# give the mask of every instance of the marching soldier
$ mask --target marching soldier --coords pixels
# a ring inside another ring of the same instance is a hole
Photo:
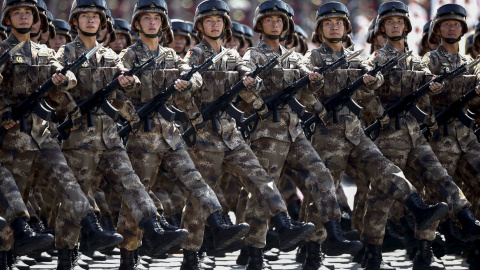
[[[120,54],[121,51],[131,46],[132,44],[132,39],[130,34],[131,28],[130,24],[125,20],[117,18],[116,17],[114,25],[114,29],[115,35],[116,37],[114,41],[110,40],[109,46],[115,53]]]
[[[76,73],[79,83],[67,93],[62,94],[55,100],[59,105],[59,110],[66,111],[73,124],[69,137],[63,141],[62,149],[68,163],[85,194],[90,194],[95,174],[97,168],[104,175],[109,183],[122,199],[122,210],[124,214],[129,210],[133,220],[150,240],[150,247],[154,255],[164,254],[170,247],[177,245],[184,240],[185,235],[184,231],[164,231],[157,221],[155,205],[149,196],[139,178],[135,173],[124,147],[117,133],[116,123],[100,108],[90,115],[83,115],[78,107],[77,102],[90,96],[114,79],[115,74],[125,69],[117,55],[109,49],[100,49],[93,58],[83,64]],[[97,0],[84,0],[73,2],[69,18],[69,23],[73,29],[78,30],[78,37],[72,42],[61,48],[56,56],[63,63],[71,62],[82,54],[98,45],[96,38],[100,30],[107,26],[106,9],[105,2]],[[121,87],[126,90],[133,90],[136,81],[134,77],[119,75],[118,80]],[[68,239],[72,229],[70,223],[64,223],[56,236],[61,239]],[[90,128],[87,123],[90,116],[93,124]],[[111,98],[116,98],[114,92]]]
[[[50,39],[48,43],[48,46],[57,52],[60,48],[60,47],[69,43],[73,40],[70,34],[71,29],[69,24],[63,20],[57,19],[53,21],[53,26],[54,24],[56,34],[55,37]]]
[[[207,222],[214,236],[214,241],[216,248],[224,248],[243,237],[248,231],[248,224],[242,224],[230,226],[226,225],[220,214],[221,207],[213,191],[205,182],[187,152],[179,131],[174,124],[157,114],[152,119],[153,130],[149,132],[144,131],[144,124],[140,125],[129,137],[127,148],[133,167],[144,185],[150,190],[157,176],[161,162],[174,174],[187,194],[187,207],[192,207],[194,211],[186,211],[182,218],[195,226],[188,227],[189,235],[183,245],[184,259],[182,269],[197,269],[198,265],[197,250],[188,248],[194,243],[200,247],[203,240],[203,230]],[[133,112],[171,84],[175,82],[175,89],[180,92],[190,91],[200,87],[201,79],[198,73],[189,81],[177,80],[181,72],[188,72],[189,70],[178,70],[182,60],[173,49],[160,47],[158,40],[168,28],[167,9],[166,3],[162,0],[142,1],[136,3],[131,23],[133,29],[139,33],[140,39],[123,54],[122,60],[126,68],[132,68],[134,64],[138,65],[150,58],[161,53],[168,53],[165,61],[156,65],[154,69],[144,72],[139,79],[143,87],[135,91],[124,91],[129,100],[118,106],[132,125],[139,120],[137,115]],[[121,215],[119,222],[119,230],[124,235],[135,235],[137,228],[131,217]],[[138,239],[127,237],[120,247],[125,249],[129,252],[136,249]],[[122,252],[122,265],[126,264],[128,258],[124,257]]]
[[[172,19],[171,26],[174,35],[173,42],[169,44],[169,47],[175,50],[176,53],[182,58],[184,57],[187,51],[191,44],[191,42],[190,29],[191,25],[186,23],[185,21],[177,19]]]
[[[242,177],[242,185],[253,196],[249,197],[250,224],[251,228],[244,241],[250,252],[250,262],[247,269],[263,269],[263,256],[262,249],[265,245],[265,238],[267,230],[267,222],[271,215],[281,241],[285,247],[293,246],[313,232],[313,225],[306,224],[293,225],[288,217],[286,207],[272,179],[261,166],[252,151],[245,142],[235,126],[235,121],[224,113],[218,116],[219,132],[213,129],[211,120],[202,118],[201,108],[218,98],[222,93],[250,71],[236,51],[231,50],[213,67],[203,73],[203,86],[189,95],[177,95],[176,104],[186,112],[196,132],[196,140],[189,152],[197,168],[209,185],[213,188],[220,184],[218,180],[223,168],[231,173]],[[198,5],[195,13],[194,28],[202,39],[200,43],[189,51],[183,60],[185,65],[199,65],[209,57],[226,51],[222,43],[231,36],[231,22],[229,14],[229,8],[225,2],[217,0],[207,0]],[[244,77],[243,82],[246,87],[239,95],[248,100],[257,99],[256,91],[257,81],[249,77]],[[184,219],[185,227],[194,225],[186,224]],[[188,206],[184,213],[190,211]]]
[[[21,194],[27,197],[29,193],[28,186],[28,178],[33,164],[42,163],[49,172],[49,178],[56,186],[60,207],[58,211],[62,214],[64,221],[70,223],[73,227],[66,238],[56,237],[56,247],[60,250],[59,254],[71,264],[71,255],[64,252],[67,248],[72,249],[76,244],[81,228],[86,232],[89,244],[92,249],[102,248],[117,244],[122,239],[120,235],[116,235],[103,232],[85,195],[80,188],[58,145],[50,136],[47,123],[36,114],[32,114],[27,117],[27,132],[21,131],[19,124],[11,119],[12,114],[11,107],[24,99],[46,80],[54,70],[59,70],[63,67],[56,61],[50,49],[30,41],[30,28],[41,19],[36,5],[37,1],[32,1],[4,1],[2,9],[2,24],[12,27],[12,33],[7,40],[3,41],[0,45],[2,51],[9,49],[21,41],[25,41],[23,47],[14,57],[13,63],[8,63],[2,67],[2,79],[0,87],[3,94],[2,105],[2,126],[4,130],[3,141],[0,152],[1,162],[13,175]],[[54,74],[51,79],[59,91],[63,91],[76,85],[76,79],[70,71],[66,75]],[[15,219],[15,223],[12,223],[13,235],[29,235],[31,231],[26,224],[26,219]],[[32,250],[51,245],[51,238],[44,234],[44,244],[30,244]],[[3,247],[10,247],[11,236],[5,239],[3,234]],[[34,74],[26,80],[25,72]]]
[[[434,200],[448,202],[449,216],[456,219],[458,211],[469,212],[470,204],[442,165],[423,135],[421,133],[416,119],[408,112],[405,116],[398,116],[402,126],[395,123],[398,119],[389,119],[388,114],[383,114],[379,119],[381,126],[379,137],[375,142],[379,147],[384,155],[390,159],[402,169],[418,188],[425,188],[428,196]],[[367,66],[373,67],[373,63],[384,64],[391,58],[405,53],[405,38],[412,29],[407,6],[399,1],[384,3],[379,9],[375,31],[377,35],[385,35],[388,40],[385,46],[379,50],[366,61]],[[421,64],[418,56],[412,55],[381,77],[376,85],[382,85],[376,91],[382,106],[372,107],[368,108],[381,114],[383,109],[422,85],[429,72],[427,68]],[[384,237],[379,238],[379,224],[384,225],[388,215],[388,211],[393,199],[387,197],[388,193],[377,191],[373,186],[369,191],[367,207],[364,219],[363,240],[372,243]],[[431,243],[434,239],[437,223],[429,228],[416,228],[415,238],[419,239],[417,252],[414,261],[414,267],[421,269],[444,269],[443,264],[435,260],[432,254]],[[465,226],[467,237],[476,237],[475,226],[475,219],[471,220],[460,219]],[[369,259],[373,251],[368,249],[365,255],[367,267],[378,266],[378,261]],[[429,86],[431,96],[441,91],[442,85],[433,81]],[[432,124],[428,126],[429,135],[435,133],[436,125]],[[428,101],[428,95],[418,102],[423,105]],[[382,269],[391,269],[385,265],[381,265]],[[422,199],[418,198],[414,203],[418,203]],[[408,209],[412,202],[406,203]],[[404,89],[412,89],[406,93]],[[474,230],[469,231],[467,227]],[[375,252],[372,258],[376,257]]]

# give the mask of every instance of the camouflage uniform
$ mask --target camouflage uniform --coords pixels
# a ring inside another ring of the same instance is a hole
[[[212,189],[206,184],[187,152],[179,131],[172,122],[169,122],[158,114],[152,118],[153,131],[145,132],[143,124],[137,131],[130,135],[127,150],[135,170],[148,191],[150,190],[157,176],[161,161],[177,178],[181,183],[183,188],[187,193],[187,205],[193,209],[187,211],[183,219],[188,220],[195,224],[194,228],[188,226],[189,235],[184,246],[188,249],[198,251],[203,241],[203,233],[207,217],[222,209]],[[171,84],[179,77],[179,73],[187,70],[179,69],[181,60],[173,49],[159,47],[159,53],[166,51],[168,55],[163,63],[156,65],[155,69],[142,72],[140,79],[142,86],[138,91],[125,91],[129,101],[137,108],[143,105]],[[141,64],[152,56],[150,49],[139,39],[134,45],[128,48],[122,58],[123,64],[128,68],[132,68],[134,64]],[[120,214],[119,231],[126,235],[130,235],[135,231],[135,224],[131,223],[128,217]],[[135,251],[136,247],[134,239],[130,242],[128,236],[120,247]],[[199,74],[195,74],[191,81],[193,90],[200,87],[201,79]],[[139,234],[137,240],[142,240]]]
[[[213,131],[212,125],[209,121],[203,131],[197,133],[196,143],[188,150],[196,166],[208,184],[214,189],[219,185],[219,178],[223,170],[229,171],[233,174],[242,176],[243,180],[241,185],[254,195],[249,201],[254,216],[265,225],[270,216],[286,211],[286,207],[277,188],[273,183],[273,179],[269,176],[261,166],[251,149],[245,142],[235,125],[235,121],[224,113],[218,117],[220,124],[220,132]],[[190,119],[198,117],[201,107],[208,104],[216,99],[234,84],[248,71],[242,59],[236,51],[230,51],[210,69],[203,73],[203,83],[202,88],[187,95],[177,95],[176,105],[186,112]],[[202,63],[209,57],[217,54],[208,42],[203,40],[189,51],[183,60],[185,65],[198,65]],[[251,227],[250,231],[245,238],[245,242],[249,245],[261,248],[265,246],[266,227],[260,231],[255,230],[253,223],[249,223]],[[246,89],[240,94],[244,99],[255,93],[255,88]],[[187,227],[191,221],[183,219],[182,221]],[[189,210],[187,205],[185,213]],[[227,50],[222,46],[222,51]],[[253,238],[257,240],[246,240]]]
[[[478,195],[480,194],[480,188],[478,184],[480,180],[478,173],[480,170],[480,144],[471,130],[462,124],[456,119],[448,123],[448,128],[451,132],[449,136],[445,136],[445,131],[443,126],[439,127],[440,136],[436,139],[430,140],[430,144],[441,163],[454,178],[458,185],[464,185],[464,189],[468,188]],[[436,95],[432,95],[430,99],[432,105],[428,107],[428,112],[432,117],[475,87],[478,83],[477,76],[473,75],[464,75],[445,82],[444,91]],[[450,72],[463,64],[466,64],[472,61],[471,57],[459,54],[451,56],[441,44],[436,50],[429,52],[423,57],[422,62],[433,74],[438,75],[442,74],[446,68]],[[454,214],[463,208],[460,203]],[[473,104],[478,103],[480,98],[476,97]],[[473,69],[468,72],[473,74]]]
[[[403,128],[395,131],[395,121],[391,119],[389,126],[380,132],[380,136],[375,142],[385,156],[401,168],[418,189],[427,186],[429,192],[435,192],[435,199],[447,201],[451,216],[469,204],[464,195],[453,182],[447,171],[438,160],[425,138],[421,133],[418,123],[411,114],[407,113],[401,120]],[[392,69],[382,76],[377,83],[383,85],[377,91],[381,104],[387,106],[414,91],[430,79],[428,70],[421,63],[420,56],[413,55],[398,64],[397,68]],[[389,210],[394,198],[372,185],[367,198],[367,208],[364,220],[364,229],[362,237],[367,242],[377,245],[383,242],[384,226],[380,229],[379,224],[385,225]],[[368,67],[373,67],[373,63],[384,64],[390,59],[404,54],[388,43],[369,58],[365,63]],[[416,231],[414,236],[418,239],[425,239],[431,241],[435,238],[435,224],[425,231]],[[381,113],[382,106],[372,107],[370,111]],[[429,96],[425,96],[418,104],[426,104]],[[371,101],[370,105],[376,103]]]
[[[275,183],[279,182],[281,173],[284,166],[304,172],[302,179],[309,190],[318,211],[315,222],[317,232],[314,240],[322,243],[326,236],[322,225],[333,219],[340,220],[340,209],[336,199],[334,182],[330,173],[303,133],[297,116],[287,105],[279,109],[281,122],[275,123],[269,119],[258,123],[257,129],[251,136],[251,148],[266,171],[275,178]],[[300,78],[300,76],[306,74],[307,70],[301,70],[302,66],[299,62],[302,56],[293,52],[289,57],[284,60],[267,74],[262,74],[263,86],[259,95],[263,99],[282,90]],[[249,49],[243,58],[251,69],[255,69],[255,64],[264,65],[272,58],[278,57],[280,53],[285,53],[286,49],[281,46],[281,52],[277,52],[266,43],[261,40],[257,46]],[[253,108],[258,110],[259,106],[255,99],[243,99],[248,103],[253,104]],[[247,221],[250,216],[247,212]]]
[[[88,127],[86,121],[86,115],[83,116],[81,126],[76,130],[72,131],[69,138],[63,142],[62,148],[66,158],[84,192],[90,196],[92,185],[97,168],[101,171],[115,190],[122,198],[124,204],[122,208],[128,207],[136,224],[141,224],[145,221],[156,216],[156,208],[138,177],[133,169],[125,149],[117,133],[117,128],[114,120],[105,114],[101,108],[93,113],[94,126]],[[76,73],[78,85],[57,102],[69,111],[74,109],[77,101],[84,99],[91,95],[114,79],[114,75],[124,68],[118,56],[110,50],[100,49],[95,55],[82,65]],[[73,42],[67,44],[58,51],[57,57],[62,62],[72,62],[88,49],[78,36]],[[68,238],[70,233],[69,224],[58,224],[62,229],[61,234],[57,234],[57,238]],[[114,92],[111,98],[115,98]]]
[[[18,125],[8,130],[4,138],[0,153],[0,161],[12,174],[25,201],[28,199],[30,182],[28,184],[32,164],[39,163],[48,169],[50,181],[56,185],[56,190],[59,195],[58,200],[61,204],[58,210],[71,225],[74,231],[80,232],[80,221],[92,210],[85,196],[81,190],[58,145],[51,137],[48,128],[48,122],[33,114],[27,118],[28,132],[21,132]],[[54,73],[56,69],[62,69],[61,65],[56,61],[51,51],[35,43],[26,43],[20,52],[14,57],[14,61],[5,65],[2,70],[3,76],[1,87],[3,94],[2,107],[20,102],[36,89]],[[15,36],[11,36],[0,44],[2,51],[12,47],[19,42]],[[75,246],[77,239],[58,239],[56,244],[57,248],[62,248],[66,245]],[[76,81],[72,73],[68,71],[67,75],[69,79],[68,85],[56,89],[60,90],[74,86]]]

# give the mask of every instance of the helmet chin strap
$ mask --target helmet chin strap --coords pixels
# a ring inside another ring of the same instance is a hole
[[[403,31],[402,35],[398,36],[389,36],[385,34],[385,36],[386,36],[388,40],[395,41],[400,41],[402,39],[406,39],[407,35],[405,31]]]
[[[32,38],[36,37],[40,35],[41,29],[38,29],[40,30],[36,33],[34,33],[30,32],[30,37]]]
[[[288,35],[289,34],[285,35],[285,39],[284,37],[282,41],[282,39],[281,34],[277,35],[273,35],[267,34],[265,33],[262,26],[260,26],[261,30],[261,34],[269,39],[274,40],[279,40],[281,42],[285,40],[286,40],[286,39]]]
[[[458,38],[444,38],[444,37],[440,35],[441,39],[443,39],[446,43],[450,44],[454,44],[460,41],[462,36],[461,36]]]
[[[32,27],[26,28],[19,28],[13,27],[18,33],[22,34],[26,34],[30,32]]]
[[[322,38],[325,40],[329,41],[331,43],[335,43],[344,42],[346,40],[346,36],[345,34],[340,38],[327,38],[323,33],[322,31]]]
[[[154,38],[163,36],[163,31],[162,33],[161,29],[155,34],[146,34],[143,30],[143,28],[139,21],[137,22],[139,22],[140,30],[139,32],[144,35],[148,38]]]

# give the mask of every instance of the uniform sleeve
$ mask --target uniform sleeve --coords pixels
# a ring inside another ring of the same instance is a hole
[[[304,90],[299,92],[299,101],[306,107],[308,111],[313,112],[319,112],[323,110],[323,104],[318,100],[317,96],[317,92],[320,91],[324,84],[324,78],[316,82],[311,82]],[[303,71],[302,74],[307,75],[311,71],[313,71],[314,67],[318,67],[320,62],[321,62],[318,56],[312,51],[308,51],[305,55],[299,62],[299,65]]]
[[[359,88],[359,92],[360,102],[364,108],[368,113],[371,117],[378,118],[384,113],[384,109],[377,94],[375,90],[379,88],[384,82],[383,74],[379,72],[377,75],[376,80],[373,84]],[[368,71],[374,69],[375,63],[382,64],[386,63],[388,60],[385,54],[381,52],[376,52],[361,62],[361,68]]]
[[[177,107],[182,110],[188,115],[189,119],[193,119],[199,115],[200,111],[192,97],[192,92],[196,91],[200,89],[203,81],[200,75],[196,82],[197,84],[194,89],[193,83],[191,91],[182,92],[177,93],[174,102]],[[178,63],[178,68],[180,72],[188,72],[191,68],[192,65],[198,65],[202,63],[204,58],[201,49],[196,46],[188,51],[186,55],[183,60]]]
[[[190,80],[191,85],[190,89],[187,90],[189,91],[193,91],[197,90],[201,88],[203,82],[201,74],[197,72],[195,72]],[[180,73],[181,74],[189,72],[191,70],[191,66],[182,64],[182,58],[172,50],[174,57],[174,62],[177,69],[179,69]]]
[[[262,89],[263,85],[262,81],[259,76],[257,76],[255,84],[247,88],[240,92],[240,96],[245,102],[251,106],[256,110],[260,109],[264,103],[263,99],[260,96],[259,91]],[[250,71],[256,69],[255,63],[258,63],[258,58],[255,57],[256,53],[254,50],[248,50],[242,58],[237,57],[242,60],[237,63],[238,64],[237,68]],[[240,75],[242,73],[239,71]]]
[[[50,91],[48,93],[49,97],[58,104],[59,110],[68,112],[72,112],[77,106],[75,101],[68,91],[69,89],[73,88],[76,84],[76,78],[75,80],[75,85],[71,87],[55,87]],[[62,65],[66,64],[65,63],[74,61],[74,53],[69,50],[67,46],[62,46],[57,53],[55,57],[56,61]],[[71,83],[69,78],[68,84]],[[73,72],[69,72],[73,75],[74,76]]]

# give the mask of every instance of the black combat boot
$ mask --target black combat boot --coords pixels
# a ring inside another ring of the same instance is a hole
[[[37,250],[44,250],[49,248],[54,245],[54,239],[53,235],[45,233],[35,233],[28,224],[25,218],[18,218],[13,221],[11,225],[14,233],[15,245],[15,253],[21,255],[28,254],[32,253]]]
[[[180,270],[204,270],[204,269],[199,261],[198,255],[196,251],[191,251],[184,249],[183,250],[184,257],[183,260]]]
[[[387,263],[383,261],[382,254],[382,247],[379,245],[375,245],[367,244],[366,250],[365,253],[365,270],[394,270],[396,269],[392,267],[387,264]]]
[[[480,238],[480,221],[476,220],[473,214],[469,208],[465,207],[460,211],[457,214],[458,219],[462,225],[461,233],[463,240],[467,242],[474,241]]]
[[[151,255],[154,256],[162,255],[167,252],[171,248],[179,245],[185,240],[188,235],[188,231],[183,229],[176,231],[164,231],[157,221],[156,216],[151,218],[143,223],[144,234],[145,238],[149,239],[151,250]]]
[[[358,253],[362,249],[363,245],[360,241],[349,241],[345,239],[338,220],[332,220],[324,224],[324,226],[327,232],[327,237],[323,244],[323,248],[326,254],[330,256],[337,256],[343,254],[350,254],[354,255]]]
[[[240,251],[240,253],[236,260],[236,264],[238,265],[245,266],[248,264],[249,255],[248,251],[248,247],[243,247]]]
[[[86,245],[86,249],[91,252],[98,250],[102,250],[112,246],[116,246],[123,241],[123,237],[119,234],[107,231],[102,229],[95,214],[90,212],[86,217],[82,219],[81,223],[82,229],[86,235],[86,239],[85,243]]]
[[[360,240],[360,235],[359,231],[355,229],[347,231],[343,231],[343,228],[342,231],[342,232],[346,240],[353,241]],[[342,228],[342,226],[340,227]]]
[[[250,228],[248,224],[243,223],[236,225],[227,225],[222,217],[218,211],[213,213],[207,218],[207,222],[212,233],[215,249],[223,249],[229,246],[229,245],[242,238],[247,234]]]
[[[72,250],[66,249],[59,249],[58,252],[58,257],[57,270],[69,270],[74,269],[75,266],[73,261],[72,260]]]
[[[6,220],[1,217],[0,218],[0,231],[4,229],[6,225]]]
[[[167,231],[175,231],[182,230],[182,228],[173,224],[169,223],[165,217],[162,211],[158,211],[159,217],[157,220],[158,220],[158,222],[162,228],[163,229]]]
[[[306,245],[306,259],[302,267],[303,270],[330,270],[324,265],[323,264],[323,256],[321,250],[321,245],[317,243],[313,242],[307,242]]]
[[[298,223],[302,225],[293,225],[289,217],[286,213],[282,212],[272,217],[272,221],[277,231],[278,235],[280,250],[285,251],[294,249],[298,243],[304,240],[314,233],[315,229],[314,225],[310,223]]]
[[[415,220],[416,228],[418,230],[425,230],[429,228],[437,221],[443,219],[447,215],[448,211],[448,207],[446,203],[442,202],[438,203],[435,205],[428,205],[424,203],[424,202],[418,193],[412,193],[406,201],[406,205],[409,210],[413,215]]]
[[[135,270],[137,269],[134,257],[134,251],[130,251],[126,249],[122,248],[120,250],[120,263],[119,270]]]
[[[303,243],[298,247],[295,259],[296,262],[303,264],[305,262],[307,254],[306,253],[306,243]]]
[[[398,249],[403,249],[405,246],[405,238],[399,235],[395,232],[391,221],[389,220],[388,219],[385,228],[385,233],[382,248],[382,252],[392,252]]]
[[[445,240],[445,250],[446,254],[450,254],[461,255],[464,249],[466,243],[462,241],[462,236],[460,230],[455,222],[451,219],[447,219],[446,221],[440,224],[439,229],[440,233],[444,234]]]
[[[280,244],[278,236],[278,233],[274,231],[275,230],[269,228],[266,235],[266,245],[264,248],[264,250],[269,250],[273,248],[277,248],[278,249],[280,248]]]
[[[8,265],[7,262],[7,251],[0,251],[0,269],[7,269]]]
[[[365,249],[366,251],[365,244],[360,251],[356,254],[353,256],[352,261],[356,263],[360,264],[365,261],[363,260],[365,256]],[[365,264],[364,262],[362,269],[363,267],[364,269]]]
[[[246,270],[268,270],[272,268],[264,261],[263,251],[264,250],[260,248],[248,247],[249,259],[248,266],[247,264]]]
[[[427,240],[418,240],[418,250],[416,255],[413,261],[413,270],[443,270],[446,268],[445,267],[441,262],[437,260],[433,254],[431,246],[431,242]]]
[[[412,216],[409,214],[400,218],[400,223],[402,227],[402,230],[405,241],[405,248],[407,252],[407,256],[409,257],[409,260],[413,260],[415,256],[418,249],[417,239],[415,239],[414,235],[415,223]]]
[[[476,270],[480,269],[480,240],[476,240],[473,248],[469,253],[467,259],[468,264],[469,262],[469,270]]]

